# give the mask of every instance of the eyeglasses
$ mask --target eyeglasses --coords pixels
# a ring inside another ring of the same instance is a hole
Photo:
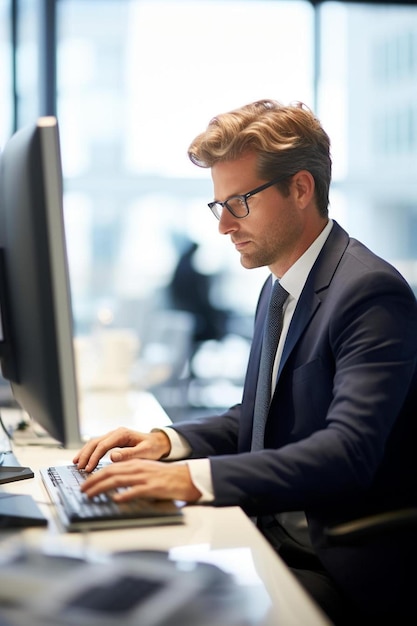
[[[223,202],[215,201],[208,203],[208,206],[216,218],[220,221],[224,207],[235,217],[239,219],[245,218],[249,213],[249,207],[247,201],[249,198],[255,195],[279,182],[283,181],[286,177],[281,176],[250,191],[245,194],[233,196]]]

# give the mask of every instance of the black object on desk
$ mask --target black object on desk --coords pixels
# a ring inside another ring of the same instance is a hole
[[[0,529],[11,529],[35,526],[46,526],[48,522],[42,513],[32,496],[28,495],[19,495],[6,492],[0,492]],[[0,453],[0,484],[4,484],[29,478],[33,478],[34,474],[31,468],[20,466],[17,460],[11,451]],[[4,465],[5,461],[9,465]]]
[[[21,466],[11,450],[6,452],[0,452],[0,484],[2,484],[35,477],[31,468]]]
[[[5,492],[0,492],[0,530],[5,528],[10,529],[37,526],[46,526],[48,522],[42,513],[32,496],[28,495],[13,494]]]
[[[13,466],[6,466],[0,465],[0,484],[3,484],[34,477],[34,473],[29,467]]]

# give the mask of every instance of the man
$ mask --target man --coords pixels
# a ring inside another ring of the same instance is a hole
[[[258,526],[304,585],[336,623],[354,623],[380,615],[407,613],[406,601],[412,586],[407,557],[413,569],[417,552],[414,534],[371,539],[359,545],[336,547],[329,545],[324,527],[386,509],[416,505],[417,498],[416,405],[417,304],[413,292],[397,271],[353,238],[328,217],[328,195],[331,176],[330,142],[316,117],[303,105],[284,106],[266,99],[216,117],[191,145],[188,154],[196,165],[211,168],[215,199],[209,206],[219,221],[219,232],[229,236],[246,268],[266,266],[272,271],[260,294],[242,402],[222,415],[145,434],[121,428],[86,444],[73,461],[90,472],[108,450],[119,447],[110,454],[116,463],[90,476],[83,489],[90,497],[119,485],[131,488],[116,497],[118,501],[138,497],[174,498],[192,502],[209,502],[216,506],[238,505],[257,520]],[[276,351],[270,402],[265,425],[258,416],[260,403],[257,385],[263,334],[272,282],[277,280],[286,292],[282,330]],[[157,461],[190,458],[186,464]],[[308,533],[303,532],[304,515],[308,521]]]

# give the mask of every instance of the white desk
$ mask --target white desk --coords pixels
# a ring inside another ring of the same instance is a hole
[[[148,392],[128,389],[123,391],[89,391],[81,394],[79,400],[79,415],[81,435],[83,440],[105,433],[119,426],[127,426],[133,429],[149,432],[152,428],[166,426],[172,423],[169,417],[153,395]],[[30,444],[39,443],[39,437],[46,436],[42,441],[46,444],[54,443],[43,429],[34,423],[32,427],[25,431],[15,433],[15,437],[19,443],[26,443]],[[5,424],[13,429],[23,420],[29,420],[29,416],[18,409],[2,408],[2,414]],[[0,430],[0,445],[3,434]]]
[[[329,626],[328,621],[306,594],[284,564],[245,514],[237,507],[220,508],[197,506],[185,506],[185,524],[177,526],[162,526],[132,529],[90,532],[86,534],[63,533],[55,519],[53,509],[37,471],[41,467],[64,464],[72,459],[73,451],[30,445],[18,445],[14,450],[21,464],[30,466],[35,471],[35,478],[11,483],[0,488],[13,493],[32,494],[51,523],[44,529],[33,528],[20,531],[0,531],[0,551],[1,541],[13,535],[32,545],[38,546],[55,544],[66,549],[72,546],[78,550],[85,548],[102,551],[148,549],[169,550],[172,557],[184,557],[211,562],[234,574],[240,583],[247,586],[248,593],[253,593],[256,600],[257,624],[264,626]]]

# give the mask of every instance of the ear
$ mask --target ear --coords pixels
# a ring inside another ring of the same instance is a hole
[[[306,170],[301,170],[293,176],[292,183],[292,187],[295,199],[301,209],[306,207],[314,200],[315,184],[314,178],[310,172]]]

